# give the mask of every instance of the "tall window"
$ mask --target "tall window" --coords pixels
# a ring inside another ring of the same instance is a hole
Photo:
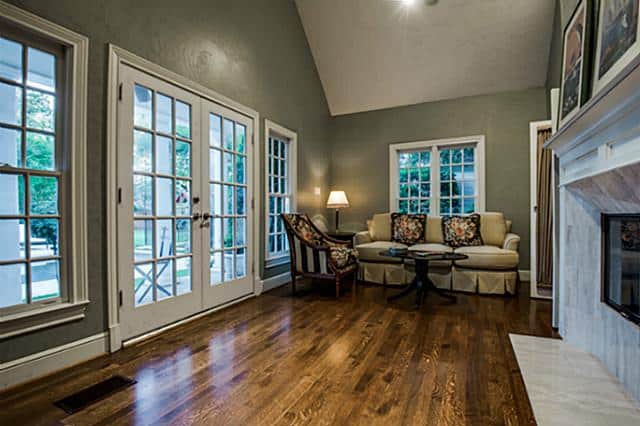
[[[61,298],[61,261],[63,254],[60,233],[63,206],[60,201],[62,171],[60,153],[61,127],[63,96],[64,88],[60,71],[63,60],[62,51],[54,46],[37,45],[22,37],[0,37],[0,162],[2,169],[0,176],[0,192],[3,196],[0,205],[0,234],[4,240],[0,247],[0,279],[3,283],[0,300],[0,308]]]
[[[390,194],[391,210],[407,213],[422,213],[436,215],[464,215],[484,210],[484,137],[476,137],[390,145],[390,153],[391,189]]]
[[[266,156],[266,187],[267,199],[266,254],[267,266],[287,260],[289,255],[289,246],[284,226],[280,217],[281,213],[291,212],[295,210],[296,174],[296,148],[297,138],[296,134],[267,120],[265,126],[265,131],[267,139]]]
[[[86,97],[88,50],[87,38],[0,1],[0,84],[0,339],[83,317],[88,300],[86,257],[86,208],[85,193]]]

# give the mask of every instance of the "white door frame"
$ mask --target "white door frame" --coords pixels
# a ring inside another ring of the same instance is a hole
[[[108,237],[117,234],[118,185],[117,180],[117,141],[118,137],[117,120],[117,113],[119,97],[119,79],[118,72],[120,64],[126,64],[157,78],[164,80],[176,86],[249,117],[252,121],[253,135],[251,142],[253,149],[259,149],[260,144],[254,143],[259,136],[259,113],[210,89],[119,47],[109,43],[109,57],[107,103],[107,199],[106,220]],[[109,335],[110,352],[118,351],[122,346],[119,321],[118,268],[118,254],[116,238],[107,238],[107,271]],[[259,230],[260,204],[261,197],[255,197],[251,201],[254,211],[253,217],[254,223],[254,240],[252,272],[254,291],[249,297],[258,295],[260,291],[259,263],[260,255],[259,242],[260,234]],[[259,190],[260,155],[256,151],[253,160],[253,183],[255,190]],[[218,307],[211,310],[223,308]]]
[[[544,129],[552,129],[552,120],[530,122],[530,221],[530,297],[534,298],[551,299],[552,297],[538,294],[537,281],[537,241],[536,237],[537,229],[537,168],[538,131]]]

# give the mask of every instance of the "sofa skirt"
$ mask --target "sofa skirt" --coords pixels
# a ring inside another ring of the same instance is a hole
[[[518,271],[491,271],[466,269],[455,267],[442,269],[432,268],[429,273],[429,277],[438,288],[471,293],[488,294],[517,294]],[[371,283],[402,286],[411,282],[415,276],[412,265],[394,264],[360,262],[359,279]]]

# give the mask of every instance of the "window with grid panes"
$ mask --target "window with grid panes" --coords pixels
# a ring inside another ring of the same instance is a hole
[[[464,215],[474,213],[480,209],[480,197],[479,170],[478,143],[437,143],[440,141],[400,144],[392,149],[396,163],[396,174],[392,178],[392,193],[395,197],[393,209],[403,213],[420,213],[436,215]]]
[[[290,212],[291,200],[292,196],[290,183],[289,166],[289,141],[283,138],[273,136],[268,139],[268,160],[267,168],[268,190],[268,213],[267,260],[281,258],[289,255],[289,246],[285,230],[279,214]]]
[[[63,262],[65,243],[63,236],[65,203],[60,198],[68,188],[64,188],[63,128],[65,96],[64,69],[64,47],[9,30],[0,37],[0,233],[2,240],[0,247],[0,308],[51,302],[64,299],[66,269]]]
[[[431,151],[401,152],[398,157],[399,169],[398,211],[406,213],[423,213],[428,214],[430,210],[431,184]]]
[[[470,214],[476,212],[476,197],[477,195],[475,153],[475,147],[458,147],[452,148],[440,149],[439,153],[440,167],[440,192],[439,196],[440,210],[440,215]]]

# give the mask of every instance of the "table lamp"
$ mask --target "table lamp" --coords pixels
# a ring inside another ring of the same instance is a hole
[[[327,208],[334,208],[336,211],[335,224],[336,222],[336,233],[339,228],[339,209],[349,207],[349,203],[346,195],[344,191],[331,191],[327,203]]]

